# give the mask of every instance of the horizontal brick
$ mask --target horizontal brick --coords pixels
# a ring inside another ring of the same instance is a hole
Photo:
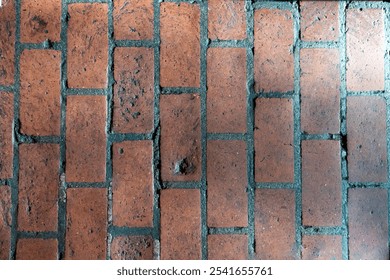
[[[13,174],[13,134],[14,112],[14,98],[12,93],[0,92],[0,179],[5,179],[12,178]]]
[[[59,179],[59,171],[60,149],[58,144],[21,144],[19,147],[19,184],[18,207],[18,229],[26,231],[57,231],[58,209],[58,190],[60,182]]]
[[[153,260],[153,238],[150,236],[119,236],[114,238],[111,244],[111,260]]]
[[[69,96],[67,100],[66,125],[66,178],[67,182],[101,182],[105,181],[106,153],[106,97],[102,96]]]
[[[0,85],[11,85],[14,83],[15,67],[14,63],[15,57],[15,41],[16,23],[15,0],[7,0],[7,5],[3,5],[0,10]]]
[[[200,83],[200,10],[198,5],[187,3],[173,3],[166,2],[161,4],[160,27],[161,40],[160,49],[160,84],[164,87],[199,87]]]
[[[160,202],[161,210],[161,259],[182,260],[197,259],[201,259],[201,235],[200,202],[200,195],[199,190],[191,189],[166,189],[161,192]]]
[[[292,182],[294,179],[294,174],[293,127],[293,122],[292,101],[286,98],[280,99],[275,98],[271,99],[266,99],[260,98],[256,99],[255,116],[254,147],[255,145],[255,180],[258,182]]]
[[[67,70],[68,86],[71,88],[105,88],[107,84],[108,42],[108,19],[107,15],[108,11],[107,4],[99,3],[78,3],[68,5],[68,14],[69,18],[67,42]]]
[[[60,134],[60,121],[61,117],[60,106],[60,98],[61,92],[60,83],[61,75],[60,71],[61,65],[61,52],[53,50],[24,50],[20,59],[20,129],[21,133],[29,135],[37,135],[44,136]]]
[[[90,259],[93,260],[106,258],[107,217],[107,190],[99,188],[76,188],[67,190],[67,214],[66,225],[65,248],[65,259],[84,260]]]
[[[307,260],[342,260],[342,237],[339,235],[304,235],[302,238],[302,259]]]
[[[154,91],[154,54],[152,48],[116,48],[114,54],[114,74],[115,82],[114,86],[113,129],[115,132],[128,133],[145,133],[150,132],[153,128]]]
[[[208,235],[208,259],[213,260],[244,260],[248,259],[248,244],[247,235],[241,235],[234,234],[230,235]]]
[[[246,50],[242,48],[209,48],[207,55],[207,123],[209,132],[221,132],[246,133]]]
[[[207,148],[207,189],[208,193],[207,204],[208,226],[213,227],[246,227],[248,224],[247,210],[248,206],[246,188],[247,188],[246,145],[245,141],[208,141]]]
[[[387,153],[386,128],[386,101],[381,97],[366,96],[362,97],[347,97],[347,131],[348,139],[347,143],[348,151],[348,169],[349,181],[354,182],[387,182],[387,168],[388,164]]]
[[[11,215],[11,194],[10,187],[6,186],[0,186],[0,260],[5,260],[9,259],[10,242],[11,232],[11,222],[12,224]]]
[[[16,254],[16,260],[54,260],[58,259],[58,243],[56,239],[38,239],[32,238],[30,239],[19,239],[17,243]]]
[[[199,94],[186,94],[184,95],[162,95],[160,101],[161,127],[161,179],[167,181],[195,181],[200,180],[201,172],[201,154],[200,101]]]

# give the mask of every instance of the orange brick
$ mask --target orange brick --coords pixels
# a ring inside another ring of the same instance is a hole
[[[3,5],[0,9],[0,85],[12,85],[14,82],[15,68],[14,64],[15,54],[15,41],[16,23],[15,4],[15,0],[7,0],[7,5]]]
[[[342,260],[342,237],[335,235],[304,235],[302,238],[302,259],[307,260]]]
[[[248,244],[247,235],[242,235],[233,234],[231,235],[208,235],[208,259],[213,260],[244,260],[248,259]]]
[[[14,105],[14,98],[12,93],[8,93],[0,92],[0,144],[0,178],[5,179],[12,178],[13,174],[13,139]]]
[[[56,239],[38,239],[32,238],[30,239],[19,239],[17,243],[16,255],[16,259],[21,260],[56,260],[58,257],[58,243]]]
[[[11,194],[9,186],[0,186],[0,260],[4,260],[9,259],[10,242],[11,232]]]
[[[118,236],[113,239],[111,246],[111,259],[116,260],[153,260],[153,240],[151,236]]]

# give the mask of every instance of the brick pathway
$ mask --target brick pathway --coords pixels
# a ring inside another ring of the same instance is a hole
[[[219,0],[168,1],[150,0],[68,0],[26,1],[4,0],[0,12],[0,259],[389,259],[389,192],[390,186],[388,156],[390,149],[390,3],[364,1],[342,2]]]

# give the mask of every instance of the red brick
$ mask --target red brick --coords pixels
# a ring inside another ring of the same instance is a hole
[[[191,189],[166,189],[161,192],[160,204],[161,206],[161,259],[181,260],[182,259],[201,259],[201,235],[200,202],[200,195],[199,190]]]
[[[0,260],[5,260],[9,258],[10,241],[11,233],[11,194],[9,186],[0,186]]]
[[[113,176],[112,180],[113,198],[113,223],[118,226],[139,227],[153,227],[153,183],[152,160],[152,141],[129,141],[127,142],[115,143],[113,146]]]
[[[263,9],[255,11],[254,20],[254,68],[255,92],[285,92],[292,91],[294,87],[294,65],[292,49],[294,37],[293,34],[293,19],[290,11],[274,9]]]
[[[384,90],[384,62],[385,48],[384,19],[383,10],[369,9],[348,9],[346,21],[348,33],[346,31],[347,51],[347,68],[346,75],[347,89],[351,91],[359,91],[380,90]]]
[[[116,40],[149,40],[153,39],[153,29],[154,17],[153,0],[113,0],[114,8],[113,12],[114,24],[114,35]]]
[[[230,235],[208,235],[208,259],[213,260],[244,260],[248,259],[248,244],[247,235],[239,235],[234,234]]]
[[[79,4],[72,4],[68,6],[69,21],[67,45],[68,50],[67,63],[68,86],[71,88],[105,88],[107,84],[108,43],[108,25],[107,12],[108,14],[107,4],[95,3],[92,4],[83,3]]]
[[[66,180],[69,182],[101,182],[105,181],[106,154],[105,150],[106,148],[106,97],[102,96],[68,96],[67,101],[66,126]]]
[[[114,88],[113,127],[114,132],[129,133],[145,133],[150,132],[153,128],[154,90],[154,54],[152,48],[116,48],[114,55],[114,73],[115,83]]]
[[[14,99],[12,93],[8,93],[0,92],[0,155],[0,178],[5,179],[12,178],[13,174],[13,129],[14,107]]]
[[[14,82],[15,68],[14,64],[15,56],[15,39],[16,25],[15,4],[15,0],[7,0],[7,3],[4,3],[0,10],[0,85],[12,85]]]
[[[294,190],[284,189],[257,189],[255,195],[255,243],[256,257],[259,259],[297,259],[297,248],[295,240],[295,195]]]
[[[209,38],[212,39],[226,40],[241,39],[246,39],[246,20],[245,1],[229,0],[208,0],[208,22]]]
[[[61,0],[48,0],[44,1],[32,0],[21,0],[21,17],[20,36],[22,42],[31,43],[39,43],[48,40],[57,42],[60,41],[61,23]]]
[[[58,144],[21,144],[19,147],[19,178],[18,229],[26,231],[57,231],[58,205],[59,169],[60,148]]]
[[[388,194],[386,189],[350,189],[348,194],[349,196],[348,205],[349,227],[349,258],[354,260],[358,259],[389,260],[388,229]]]
[[[340,70],[338,49],[301,49],[301,78],[300,82],[301,88],[301,129],[305,132],[311,134],[322,134],[331,133],[335,134],[339,133],[340,121],[339,115],[340,109]]]
[[[53,50],[24,50],[20,59],[20,77],[21,81],[20,96],[20,119],[21,125],[20,129],[21,133],[31,135],[39,135],[43,136],[60,134],[60,120],[61,116],[60,107],[60,82],[61,76],[60,72],[61,64],[61,52]]]
[[[292,101],[289,99],[280,99],[276,98],[270,99],[261,99],[256,99],[254,140],[255,150],[255,180],[258,182],[293,182],[294,178],[294,164],[293,141],[293,124]]]
[[[167,3],[161,3],[160,30],[161,37],[160,54],[160,84],[164,87],[199,87],[200,83],[200,10],[198,5],[186,3]]]
[[[16,254],[16,260],[54,260],[58,259],[58,243],[56,239],[37,239],[19,239],[17,243]]]
[[[340,151],[340,145],[339,141],[321,140],[316,141],[302,141],[302,221],[305,226],[337,226],[341,225],[341,174]]]
[[[113,239],[111,246],[111,260],[153,260],[153,238],[150,236],[118,236]]]
[[[208,87],[207,96],[207,123],[209,132],[229,132],[246,133],[246,50],[242,48],[212,48],[208,50],[207,61],[207,83]]]
[[[65,259],[106,259],[107,218],[107,190],[99,188],[75,188],[67,190],[67,225],[65,241]]]
[[[184,94],[182,95],[162,95],[160,101],[161,123],[161,176],[164,181],[195,181],[200,180],[201,170],[201,149],[200,110],[200,99],[198,94]]]
[[[301,29],[301,35],[303,40],[308,41],[332,41],[337,40],[339,35],[338,14],[338,1],[308,1],[300,1]]]
[[[208,226],[215,227],[245,227],[248,225],[247,214],[247,195],[246,190],[247,186],[246,149],[246,143],[243,141],[208,141],[207,150],[207,180],[208,184],[207,188],[208,192],[207,204]]]
[[[349,181],[354,182],[387,182],[387,169],[388,161],[387,157],[386,126],[386,101],[381,97],[347,97],[347,114],[348,156],[348,169]]]
[[[302,259],[307,260],[342,260],[342,237],[338,235],[304,235],[302,238]]]

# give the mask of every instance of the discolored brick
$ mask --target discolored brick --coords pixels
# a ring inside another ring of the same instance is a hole
[[[13,174],[13,130],[14,108],[14,98],[12,93],[0,92],[0,179],[5,179],[12,178]]]
[[[342,260],[342,237],[339,235],[304,235],[302,238],[302,259],[307,260]]]
[[[153,238],[150,236],[118,236],[113,239],[111,246],[111,260],[153,260]]]
[[[56,239],[42,239],[30,238],[28,239],[19,239],[17,242],[16,255],[16,259],[21,260],[56,260],[58,257],[58,243]]]
[[[15,55],[15,41],[16,23],[15,0],[8,0],[0,9],[0,85],[11,85],[14,83],[15,67],[14,63]]]
[[[9,259],[10,242],[11,232],[11,192],[9,186],[0,186],[0,260],[5,260]]]
[[[248,259],[248,244],[247,235],[241,235],[234,234],[230,235],[208,235],[208,259],[213,260],[244,260]]]

